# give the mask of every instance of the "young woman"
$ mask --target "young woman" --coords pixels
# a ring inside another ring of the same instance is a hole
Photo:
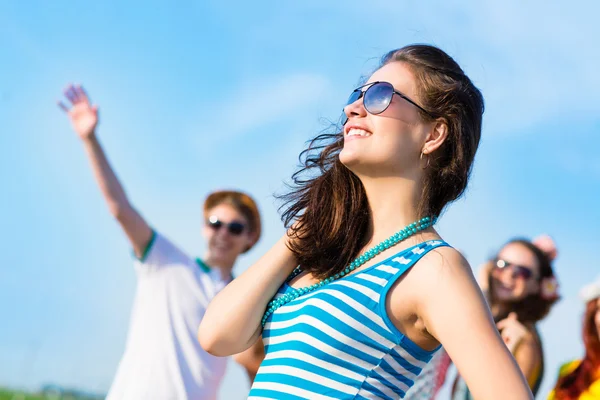
[[[153,229],[131,204],[111,167],[97,138],[98,108],[92,105],[82,87],[71,86],[64,92],[72,107],[59,103],[68,116],[85,149],[96,180],[112,215],[118,222],[129,240],[136,258],[135,269],[138,281],[126,347],[107,399],[216,399],[219,384],[225,372],[226,360],[206,353],[196,341],[196,329],[210,301],[231,279],[231,271],[239,255],[251,249],[260,237],[261,229],[260,215],[254,200],[244,193],[233,191],[221,191],[210,194],[204,204],[205,225],[202,233],[206,241],[206,251],[202,259],[190,257],[164,236]],[[249,354],[245,359],[249,373],[255,373]]]
[[[199,341],[209,353],[224,356],[247,349],[262,332],[266,354],[250,393],[251,398],[290,399],[383,399],[403,397],[441,342],[479,399],[531,399],[531,391],[499,335],[466,260],[443,241],[432,226],[446,205],[464,192],[480,138],[483,107],[483,96],[453,59],[439,49],[429,45],[413,45],[389,52],[367,83],[353,91],[344,110],[343,131],[317,137],[308,148],[303,169],[295,175],[297,187],[288,195],[284,217],[289,231],[266,255],[215,297],[199,327]]]
[[[570,362],[563,365],[560,369],[558,381],[548,400],[595,400],[600,399],[600,276],[595,282],[583,288],[581,292],[581,296],[586,306],[583,322],[583,339],[585,351],[583,359]]]
[[[535,324],[547,316],[552,306],[558,299],[557,282],[551,264],[557,253],[556,246],[550,237],[542,236],[532,241],[521,239],[514,239],[505,244],[489,263],[481,269],[480,286],[487,295],[490,308],[506,346],[514,356],[528,382],[533,394],[536,394],[540,386],[544,370],[544,354],[541,340]],[[477,397],[470,393],[464,380],[459,378],[454,387],[453,400],[468,400]]]

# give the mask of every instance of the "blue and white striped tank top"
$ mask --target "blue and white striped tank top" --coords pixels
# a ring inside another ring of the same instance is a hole
[[[437,247],[449,245],[442,241],[428,241],[402,251],[383,261],[353,274],[344,277],[302,296],[279,308],[269,317],[263,331],[263,339],[265,346],[265,358],[260,367],[249,395],[249,399],[309,400],[372,399],[397,399],[403,397],[435,352],[423,350],[400,332],[393,324],[387,315],[385,301],[388,292],[393,283],[429,251]],[[276,297],[293,289],[286,283],[280,289]]]

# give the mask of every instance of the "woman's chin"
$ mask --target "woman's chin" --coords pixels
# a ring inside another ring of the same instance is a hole
[[[347,168],[355,174],[360,175],[370,175],[376,172],[380,172],[385,170],[385,164],[381,160],[370,157],[362,152],[351,150],[346,152],[342,150],[339,155],[340,162]]]
[[[523,300],[523,299],[527,296],[510,293],[512,294],[506,294],[496,295],[495,298],[499,302],[508,304],[509,303],[517,303]]]
[[[360,164],[359,157],[357,153],[354,149],[350,149],[344,148],[339,154],[339,159],[342,164],[349,168],[353,167],[352,166]]]
[[[216,247],[212,247],[214,248],[211,248],[211,252],[213,259],[220,262],[228,260],[233,257],[232,256],[233,250],[231,249],[225,249]]]
[[[511,292],[505,290],[499,289],[498,289],[494,291],[494,298],[499,301],[502,302],[508,303],[513,302],[517,300],[517,296],[516,296]]]

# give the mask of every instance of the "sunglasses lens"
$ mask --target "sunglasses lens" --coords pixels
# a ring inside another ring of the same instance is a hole
[[[348,105],[352,104],[362,97],[362,91],[359,89],[355,89],[351,94],[349,97],[346,105]]]
[[[347,123],[348,119],[347,115],[343,112],[340,118],[340,122],[341,126],[343,126]]]
[[[514,267],[514,272],[513,272],[515,276],[520,277],[524,279],[528,279],[531,278],[532,274],[532,272],[530,269],[523,267],[519,266],[515,266],[517,267]]]
[[[347,102],[346,105],[348,105],[352,104],[362,97],[362,93],[363,92],[358,89],[357,89],[353,91],[349,97]],[[340,122],[342,126],[346,124],[348,120],[348,118],[345,112],[345,110],[343,110]]]
[[[215,217],[211,217],[207,222],[207,225],[217,232],[222,226],[226,225],[227,231],[231,234],[236,236],[241,234],[245,230],[245,225],[239,222],[232,222],[228,224],[224,224],[223,222],[219,220]]]
[[[379,114],[385,111],[391,102],[394,92],[393,86],[386,82],[379,82],[369,87],[365,93],[363,103],[366,110],[372,114]]]
[[[222,222],[216,219],[214,219],[210,218],[207,225],[216,230],[218,230],[223,224]]]
[[[228,225],[228,231],[233,235],[240,235],[244,230],[244,225],[238,222],[233,222]]]
[[[529,268],[513,264],[501,259],[496,259],[494,264],[497,269],[507,269],[511,271],[514,278],[522,278],[526,280],[531,278],[533,274]]]

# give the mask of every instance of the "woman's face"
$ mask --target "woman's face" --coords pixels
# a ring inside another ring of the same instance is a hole
[[[236,257],[245,251],[255,243],[255,235],[249,231],[249,225],[247,219],[235,208],[229,204],[221,203],[206,212],[207,218],[203,231],[203,235],[207,241],[209,251],[213,260],[226,263],[232,262]]]
[[[521,300],[531,294],[539,293],[540,289],[539,279],[540,273],[538,262],[533,252],[523,245],[518,243],[510,243],[500,250],[494,263],[491,278],[491,289],[496,300],[503,302],[516,302]]]
[[[407,176],[414,177],[422,171],[421,164],[425,164],[427,160],[420,160],[420,155],[425,146],[428,137],[436,126],[436,122],[424,122],[417,107],[395,93],[388,107],[383,113],[376,115],[368,113],[363,104],[364,97],[345,107],[344,111],[348,119],[344,127],[344,145],[339,157],[341,162],[355,173],[370,176]],[[372,75],[366,84],[379,81],[391,83],[395,89],[418,104],[422,104],[417,94],[417,83],[411,70],[403,62],[392,62],[382,67]],[[431,152],[440,145],[436,146],[432,145]]]

